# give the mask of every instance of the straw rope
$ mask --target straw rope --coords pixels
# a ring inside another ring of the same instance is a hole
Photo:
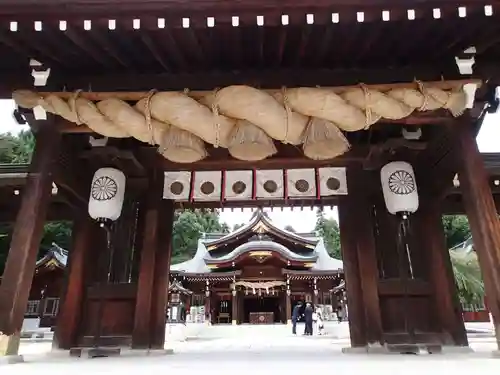
[[[133,137],[141,141],[158,145],[162,143],[161,152],[171,158],[178,160],[173,154],[177,147],[170,141],[165,140],[173,126],[172,139],[181,142],[179,146],[191,148],[189,160],[205,157],[206,151],[200,147],[202,140],[215,146],[228,148],[234,156],[244,160],[259,160],[276,152],[273,140],[299,145],[303,143],[303,151],[309,157],[316,159],[330,159],[346,151],[351,147],[341,132],[356,131],[366,129],[381,119],[397,120],[409,116],[415,111],[430,111],[442,108],[447,110],[454,116],[460,116],[466,108],[467,97],[461,85],[425,83],[416,80],[412,85],[386,85],[384,90],[378,87],[361,84],[343,89],[310,87],[286,88],[272,92],[242,85],[230,86],[208,92],[161,92],[151,91],[143,95],[133,107],[122,99],[133,97],[117,93],[102,97],[98,92],[95,96],[103,99],[94,103],[88,99],[90,93],[78,92],[67,94],[56,93],[40,94],[30,91],[17,91],[13,93],[13,98],[19,106],[27,108],[42,107],[48,112],[56,114],[78,124],[84,124],[99,134],[111,137]],[[165,152],[167,143],[169,152]]]

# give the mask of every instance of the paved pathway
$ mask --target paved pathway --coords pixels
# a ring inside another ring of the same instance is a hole
[[[389,371],[391,375],[402,374],[407,375],[420,374],[431,375],[436,374],[443,375],[447,372],[465,373],[472,372],[477,373],[483,371],[500,372],[500,359],[492,358],[491,352],[496,349],[493,336],[471,338],[471,346],[476,353],[464,355],[426,355],[422,356],[402,355],[348,355],[340,353],[342,348],[348,346],[348,328],[346,324],[333,327],[327,326],[328,335],[312,337],[292,336],[288,326],[240,326],[236,327],[226,326],[212,327],[194,326],[187,328],[188,337],[187,341],[179,341],[182,335],[172,329],[170,343],[166,346],[174,349],[175,354],[162,356],[107,358],[89,360],[85,359],[71,359],[66,356],[46,355],[51,346],[50,342],[37,343],[24,341],[21,347],[21,353],[25,355],[26,363],[0,367],[0,374],[24,374],[35,371],[52,375],[107,374],[113,371],[121,375],[132,374],[156,375],[176,370],[191,374],[195,371],[202,375],[221,374],[234,372],[238,375],[255,374],[253,373],[279,375],[292,372],[314,372],[357,373],[375,374]]]

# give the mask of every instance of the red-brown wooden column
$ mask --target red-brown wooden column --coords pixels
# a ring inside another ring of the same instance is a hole
[[[286,316],[285,323],[287,324],[291,324],[292,322],[292,312],[291,299],[289,294],[287,293],[289,292],[285,292],[285,305]]]
[[[369,196],[370,188],[372,181],[372,176],[358,168],[349,168],[347,172],[348,188],[348,195],[342,198],[339,205],[339,220],[341,243],[346,281],[347,296],[352,347],[361,347],[370,344],[383,343],[383,334],[378,291],[379,276],[374,236],[372,205]]]
[[[356,230],[356,224],[352,209],[355,203],[349,195],[340,198],[338,206],[340,237],[344,274],[346,282],[346,287],[348,303],[349,315],[348,314],[351,347],[365,347],[367,343],[366,336],[366,329],[363,308],[361,281],[359,270],[359,264],[357,251]]]
[[[231,318],[233,326],[234,325],[238,324],[238,292],[236,291],[234,291],[234,293],[232,297],[232,313]]]
[[[483,161],[478,149],[472,124],[471,119],[465,114],[451,130],[455,135],[456,145],[459,149],[460,160],[459,177],[463,200],[470,226],[475,247],[482,271],[488,303],[494,322],[498,347],[500,348],[500,225]]]
[[[374,176],[368,172],[365,172],[360,169],[352,169],[348,173],[348,178],[350,178],[349,189],[349,194],[355,203],[353,215],[355,216],[356,227],[357,247],[359,266],[359,271],[361,279],[361,288],[363,292],[363,307],[366,324],[366,338],[368,344],[383,343],[383,332],[378,289],[379,275],[374,229],[373,204],[370,199],[370,187],[373,184],[380,184],[379,179],[373,180]]]
[[[19,344],[19,337],[27,304],[39,246],[43,232],[43,227],[50,200],[53,177],[53,172],[60,145],[60,135],[44,131],[36,135],[36,144],[26,183],[22,193],[21,205],[16,220],[10,248],[0,289],[0,333],[0,355],[17,355]]]
[[[170,277],[170,271],[172,248],[172,236],[174,217],[174,202],[170,200],[162,200],[160,204],[160,226],[159,241],[156,248],[155,271],[155,277],[152,294],[153,298],[153,303],[151,327],[151,349],[163,349],[165,344],[166,309],[168,300],[168,292]]]
[[[69,349],[76,346],[82,316],[85,286],[85,278],[87,274],[87,268],[89,264],[89,251],[92,246],[92,235],[94,230],[100,230],[85,211],[80,213],[79,217],[74,222],[72,234],[72,247],[69,254],[69,266],[67,270],[67,282],[61,305],[59,310],[53,345],[54,348],[70,350]]]
[[[445,333],[444,343],[448,345],[461,346],[468,346],[467,336],[457,292],[450,256],[446,244],[445,236],[441,218],[441,211],[440,202],[432,197],[426,196],[423,189],[421,189],[422,193],[420,200],[420,207],[415,216],[417,220],[417,235],[422,250],[426,256],[429,274],[429,280],[432,284],[434,300],[435,312],[437,316],[436,323],[440,332]]]
[[[142,213],[144,222],[143,231],[143,241],[140,256],[140,262],[134,323],[132,338],[132,348],[139,349],[163,349],[165,334],[165,310],[167,299],[171,250],[171,237],[173,222],[173,202],[162,200],[163,182],[162,174],[154,177],[145,205],[139,209],[146,211]]]

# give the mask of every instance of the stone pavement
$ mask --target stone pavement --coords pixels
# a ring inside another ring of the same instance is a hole
[[[293,336],[288,326],[187,326],[183,335],[178,326],[169,328],[170,340],[166,346],[175,350],[174,355],[91,359],[71,359],[66,355],[47,354],[50,350],[50,342],[23,342],[20,351],[25,357],[26,363],[0,367],[0,374],[23,374],[37,371],[54,375],[102,374],[116,372],[121,375],[142,373],[146,375],[174,371],[198,372],[207,375],[234,372],[238,375],[244,375],[254,373],[280,375],[285,372],[324,371],[340,373],[351,372],[355,375],[359,372],[374,374],[390,371],[390,375],[436,374],[443,375],[443,371],[465,372],[500,371],[500,359],[492,358],[491,352],[496,349],[493,336],[487,337],[471,338],[471,346],[476,353],[468,354],[425,355],[421,356],[407,355],[342,354],[341,349],[349,345],[347,324],[327,326],[328,335],[311,337]]]

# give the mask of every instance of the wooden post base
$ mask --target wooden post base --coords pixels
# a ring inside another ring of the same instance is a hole
[[[20,343],[20,335],[16,334],[8,336],[9,335],[0,334],[0,357],[11,356],[17,356]]]
[[[70,348],[70,357],[85,357],[92,358],[111,357],[120,356],[121,352],[121,348],[103,347],[98,347],[94,348]]]
[[[117,357],[117,356],[126,357],[156,356],[169,355],[174,354],[173,349],[131,349],[115,347],[108,347],[86,348],[77,347],[75,348],[71,348],[69,352],[70,357],[87,358]]]

